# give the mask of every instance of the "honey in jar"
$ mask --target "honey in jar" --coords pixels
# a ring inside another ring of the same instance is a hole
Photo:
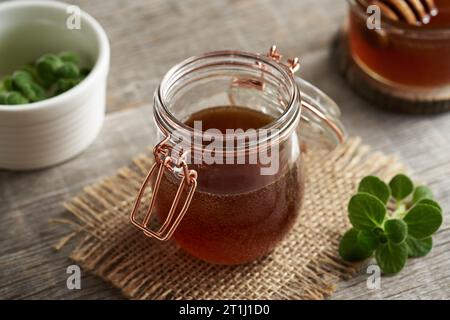
[[[357,0],[349,0],[350,10],[349,15],[348,36],[349,48],[354,61],[368,74],[379,81],[393,86],[417,88],[416,93],[420,96],[420,90],[433,90],[432,99],[440,99],[442,94],[446,98],[450,98],[449,88],[450,84],[450,32],[450,0],[434,0],[439,13],[432,17],[429,22],[418,25],[410,25],[403,21],[391,21],[388,17],[381,15],[382,26],[380,30],[371,29],[367,28],[367,15],[364,9],[359,5]]]
[[[185,216],[173,236],[176,242],[189,253],[206,261],[223,264],[236,264],[252,261],[270,252],[291,228],[302,205],[304,189],[302,172],[297,161],[291,164],[285,162],[276,175],[268,177],[259,175],[259,164],[218,165],[195,167],[198,173],[198,185],[190,206]],[[264,127],[275,119],[261,112],[241,107],[228,106],[208,108],[192,115],[184,122],[192,127],[194,121],[202,121],[203,129],[216,128],[223,132],[227,129],[254,129]],[[156,211],[162,222],[166,219],[178,187],[179,183],[169,174],[164,176],[160,188],[161,193],[156,204]],[[281,153],[291,152],[285,144]],[[280,158],[287,156],[280,154]]]

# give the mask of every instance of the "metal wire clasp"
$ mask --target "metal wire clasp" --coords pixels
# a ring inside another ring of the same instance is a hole
[[[333,130],[336,134],[340,142],[343,142],[345,139],[345,135],[339,127],[323,113],[315,107],[309,103],[302,100],[301,102],[302,106],[306,108]],[[268,53],[267,56],[268,57],[281,64],[282,64],[289,69],[292,75],[293,75],[300,69],[300,65],[299,58],[295,57],[291,59],[288,59],[286,64],[281,61],[282,56],[276,46],[273,44]]]
[[[228,95],[229,100],[232,105],[238,105],[238,104],[235,98],[235,91],[232,89],[240,88],[255,89],[261,91],[265,90],[265,85],[264,72],[262,72],[259,79],[247,78],[234,78],[231,83]],[[310,103],[302,100],[301,105],[308,110],[317,118],[332,130],[337,136],[340,142],[345,141],[345,133],[336,125],[332,119]],[[269,50],[266,56],[271,59],[287,68],[295,80],[295,74],[300,68],[300,62],[298,57],[290,58],[285,62],[282,61],[282,56],[276,45],[272,45]],[[257,64],[259,68],[264,68],[262,64],[259,61]],[[306,117],[302,115],[302,119]]]
[[[287,63],[282,63],[281,60],[282,56],[276,46],[277,45],[272,45],[267,54],[267,58],[268,57],[281,64],[287,67],[290,71],[293,74],[299,70],[300,68],[300,62],[298,57],[295,57],[287,60]]]
[[[265,85],[264,72],[262,72],[259,79],[250,78],[246,78],[234,77],[230,85],[231,89],[236,88],[241,88],[254,89],[262,91],[265,89]],[[282,56],[278,49],[277,49],[276,45],[272,45],[269,50],[266,56],[281,65],[285,67],[290,71],[292,75],[299,70],[300,66],[299,58],[297,57],[290,59],[285,63],[281,61]],[[235,100],[230,90],[229,95],[229,99],[232,104],[235,104]],[[257,64],[258,68],[265,70],[265,68],[259,61]]]
[[[187,152],[182,153],[177,161],[170,156],[171,147],[167,143],[170,137],[168,136],[154,147],[153,152],[155,158],[155,162],[146,177],[140,189],[132,210],[130,216],[131,223],[143,231],[146,236],[155,238],[161,241],[166,241],[171,237],[180,223],[188,209],[197,186],[197,171],[188,169],[185,159]],[[176,166],[181,169],[182,179],[166,219],[157,232],[150,230],[149,225],[151,217],[161,182],[162,177],[165,169],[173,172]],[[151,201],[146,213],[142,221],[138,221],[136,217],[140,206],[143,195],[155,172],[157,172],[156,180],[154,186]],[[185,186],[190,187],[185,201],[178,215],[174,215],[176,210]]]

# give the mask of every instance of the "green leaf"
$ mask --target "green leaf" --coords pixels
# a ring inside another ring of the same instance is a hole
[[[57,75],[62,78],[72,78],[70,79],[78,78],[80,75],[80,71],[78,66],[74,63],[70,62],[65,62],[57,71]]]
[[[8,76],[4,78],[3,83],[4,90],[8,91],[12,91],[13,89],[13,81],[11,76]]]
[[[72,52],[62,52],[57,56],[64,62],[70,62],[78,65],[80,62],[79,56],[76,53]]]
[[[0,92],[0,105],[5,105],[7,104],[8,92]]]
[[[56,87],[57,87],[56,91],[56,95],[62,94],[63,93],[71,89],[80,83],[82,81],[79,79],[58,79]]]
[[[357,239],[359,231],[353,228],[346,232],[340,242],[339,249],[339,253],[342,258],[347,261],[352,262],[360,261],[364,260],[368,258],[372,255],[373,251],[371,250],[366,250],[358,245]]]
[[[58,56],[54,54],[46,54],[41,57],[36,61],[35,66],[38,75],[40,80],[47,84],[47,85],[52,84],[57,81],[57,71],[63,64],[62,60]]]
[[[374,196],[367,193],[358,193],[350,199],[348,207],[349,217],[350,221],[355,228],[359,230],[371,230],[382,225],[386,212],[386,207],[380,200]]]
[[[374,250],[378,247],[379,243],[377,235],[374,232],[366,230],[362,230],[364,231],[359,231],[357,237],[357,242],[360,247],[365,250],[370,252]]]
[[[415,188],[413,195],[413,202],[414,204],[424,199],[431,199],[431,201],[434,197],[432,191],[428,187],[424,186],[419,186]]]
[[[386,235],[384,230],[382,228],[378,227],[373,230],[374,235],[377,237],[379,243],[384,244],[386,244],[388,241],[388,239]]]
[[[405,221],[408,226],[408,233],[415,238],[422,239],[430,236],[440,228],[443,219],[441,211],[437,208],[433,206],[426,204],[419,203],[410,209],[407,213],[403,220]]]
[[[428,237],[420,240],[415,238],[411,236],[407,236],[406,242],[408,249],[408,256],[412,258],[418,257],[422,257],[426,255],[431,251],[433,244],[433,242],[432,237]]]
[[[407,235],[407,225],[404,221],[397,219],[390,219],[385,222],[384,227],[385,232],[388,239],[395,244],[399,244],[401,243],[406,239]]]
[[[22,70],[14,72],[13,77],[14,85],[26,99],[32,102],[39,101],[45,99],[45,92],[43,88],[36,83],[35,83],[31,74]]]
[[[397,273],[402,270],[406,263],[408,254],[408,250],[406,242],[399,244],[394,244],[389,242],[386,244],[380,245],[377,249],[375,254],[376,260],[378,264],[382,271],[388,274],[393,274]]]
[[[8,93],[6,100],[6,104],[11,105],[16,105],[25,104],[29,103],[29,100],[23,96],[20,92],[14,91],[12,91]]]
[[[386,204],[390,197],[391,192],[389,186],[379,178],[374,176],[367,176],[362,179],[360,183],[359,182],[358,192],[363,192],[368,193],[376,197],[380,200],[385,204]]]
[[[34,81],[38,81],[38,77],[37,72],[33,64],[27,64],[20,68],[21,71],[24,71],[31,75],[31,76]]]
[[[418,204],[423,204],[430,205],[438,209],[442,212],[442,208],[440,206],[436,201],[429,199],[423,199],[419,201]]]
[[[390,188],[391,188],[392,196],[398,200],[401,200],[405,198],[410,195],[413,191],[414,187],[413,183],[410,178],[403,174],[399,174],[392,178],[392,179],[389,184]]]

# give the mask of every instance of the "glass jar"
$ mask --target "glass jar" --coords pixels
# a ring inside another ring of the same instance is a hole
[[[192,255],[206,261],[221,264],[237,264],[249,262],[267,254],[280,242],[293,226],[303,203],[305,176],[301,155],[302,150],[300,121],[316,139],[316,147],[330,147],[326,144],[336,145],[344,139],[344,131],[337,118],[339,114],[337,107],[329,98],[304,81],[294,77],[293,73],[298,64],[298,60],[291,60],[289,65],[282,64],[277,50],[273,48],[268,56],[236,51],[221,51],[190,58],[172,68],[163,79],[154,96],[154,119],[162,135],[161,142],[154,148],[155,164],[145,180],[131,214],[131,222],[149,236],[163,241],[173,237],[177,244]],[[150,205],[139,211],[147,185],[153,185],[153,196]],[[201,118],[206,127],[199,130],[189,119],[205,113],[209,116]],[[158,232],[151,228],[150,217],[153,212],[161,223]],[[301,99],[299,84],[311,94]],[[211,149],[211,141],[219,141],[220,133],[223,139]],[[226,129],[239,129],[243,130],[224,134]],[[255,123],[264,124],[254,128]],[[213,122],[216,130],[211,131]]]
[[[393,21],[381,16],[381,29],[368,29],[367,24],[368,16],[362,6],[355,0],[348,0],[349,6],[348,33],[348,41],[351,58],[365,73],[378,82],[393,89],[392,94],[416,100],[450,100],[450,62],[448,58],[450,54],[450,4],[448,0],[439,0],[435,1],[441,12],[436,17],[431,17],[431,23],[425,26],[414,26]]]

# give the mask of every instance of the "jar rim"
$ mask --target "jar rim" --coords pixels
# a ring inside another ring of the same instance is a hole
[[[381,22],[382,27],[386,32],[398,34],[406,35],[412,38],[424,39],[435,38],[446,38],[450,37],[450,27],[444,27],[422,28],[411,26],[394,21],[391,21],[387,19],[383,19]],[[360,17],[367,18],[367,14],[357,2],[357,0],[346,0],[352,10]]]
[[[282,140],[285,136],[289,135],[291,131],[297,124],[301,114],[300,99],[300,90],[296,84],[294,75],[290,72],[288,68],[280,63],[264,55],[236,50],[223,50],[209,52],[188,58],[175,65],[166,73],[155,93],[154,113],[159,127],[166,135],[175,129],[180,129],[195,135],[195,130],[176,117],[169,108],[167,102],[164,97],[164,91],[169,90],[168,86],[180,78],[180,74],[187,68],[189,73],[196,70],[189,70],[189,67],[201,61],[205,61],[216,58],[223,58],[223,61],[208,65],[201,65],[199,68],[217,65],[235,65],[237,64],[226,60],[228,58],[240,58],[249,60],[254,62],[251,64],[240,64],[240,66],[256,67],[255,60],[273,68],[281,74],[287,85],[291,89],[289,93],[289,102],[282,114],[269,124],[259,129],[266,129],[270,133],[272,129],[278,129],[279,135],[278,139]],[[273,140],[270,134],[262,141],[258,141],[259,144]]]

